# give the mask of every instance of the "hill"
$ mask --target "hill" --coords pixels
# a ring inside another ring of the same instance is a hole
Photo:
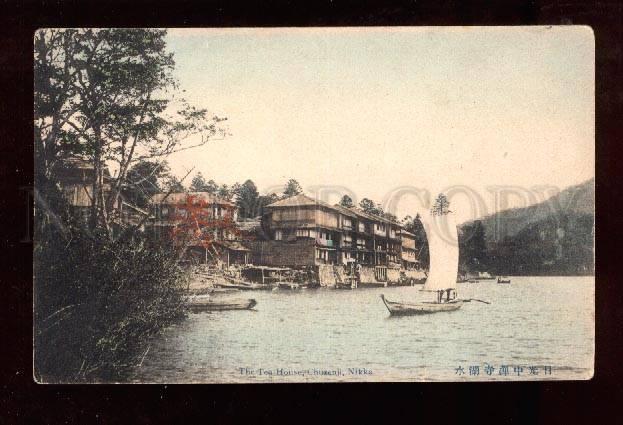
[[[463,245],[468,258],[461,259],[465,268],[471,271],[477,268],[490,270],[498,274],[557,275],[594,274],[594,229],[595,183],[593,178],[583,183],[566,189],[543,202],[524,208],[509,209],[463,225],[461,230],[464,237]],[[479,240],[468,237],[474,233],[473,228],[484,228],[484,247],[478,250]],[[469,255],[482,257],[475,261]]]

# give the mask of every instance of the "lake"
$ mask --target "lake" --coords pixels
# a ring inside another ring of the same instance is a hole
[[[237,298],[255,298],[258,303],[254,311],[231,311],[191,314],[183,321],[166,329],[153,340],[141,366],[135,368],[128,379],[134,382],[186,383],[380,381],[457,381],[563,379],[587,379],[592,376],[594,353],[594,277],[512,277],[512,284],[504,285],[491,281],[458,284],[458,293],[460,298],[476,298],[489,301],[490,305],[477,302],[466,303],[459,311],[407,317],[390,317],[379,296],[383,292],[389,299],[408,301],[417,297],[420,286],[338,290],[326,288],[295,291],[250,291],[233,294]]]

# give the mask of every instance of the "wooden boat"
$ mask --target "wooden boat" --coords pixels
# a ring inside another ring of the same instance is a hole
[[[272,288],[268,285],[265,285],[257,283],[244,281],[243,280],[227,277],[227,281],[215,282],[215,287],[225,288],[245,290],[268,290]]]
[[[405,303],[390,301],[385,298],[383,294],[379,295],[392,316],[412,315],[427,314],[439,312],[446,312],[458,310],[463,304],[463,300],[452,300],[448,302],[427,302]]]
[[[222,288],[214,287],[216,288],[212,288],[206,293],[215,295],[224,294],[236,293],[240,292],[240,289],[234,288]]]
[[[470,283],[479,283],[479,280],[477,279],[468,279],[467,282]]]
[[[477,279],[480,280],[494,280],[496,277],[487,272],[479,272],[478,275]]]
[[[511,283],[511,279],[509,278],[498,277],[497,279],[497,283],[500,284],[509,284]]]
[[[215,300],[207,298],[198,298],[189,300],[188,305],[191,311],[196,312],[214,311],[235,310],[248,310],[253,308],[257,303],[256,299],[238,300]]]
[[[429,249],[430,266],[427,279],[421,292],[427,293],[428,297],[422,300],[407,302],[390,301],[381,295],[382,300],[392,316],[400,316],[426,314],[441,312],[457,311],[467,300],[458,299],[456,292],[459,254],[457,229],[453,212],[449,212],[433,213],[432,218],[431,229],[447,229],[451,239],[444,238],[439,233],[433,231],[427,234]]]

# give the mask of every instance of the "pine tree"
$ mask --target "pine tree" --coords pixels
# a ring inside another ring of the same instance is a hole
[[[284,197],[289,197],[297,195],[301,193],[302,193],[302,189],[300,185],[297,180],[293,179],[290,179],[286,184],[286,185],[284,192],[283,191]]]
[[[444,215],[450,212],[449,208],[450,204],[447,198],[444,194],[440,193],[436,199],[434,204],[431,210],[431,215]]]
[[[345,208],[350,208],[354,206],[354,205],[353,201],[351,197],[347,195],[344,195],[341,199],[339,203],[339,205]]]

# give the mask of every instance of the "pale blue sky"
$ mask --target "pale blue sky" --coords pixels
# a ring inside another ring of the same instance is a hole
[[[319,185],[342,185],[359,197],[369,197],[381,202],[395,187],[408,186],[423,187],[435,192],[451,185],[466,185],[479,193],[491,213],[493,198],[486,188],[492,185],[535,186],[550,185],[563,188],[594,176],[594,45],[592,32],[588,27],[471,28],[279,29],[170,29],[167,44],[176,57],[176,75],[188,101],[227,117],[230,137],[195,150],[174,155],[170,161],[177,175],[193,166],[207,177],[227,184],[251,178],[262,192],[296,177],[306,190]],[[414,198],[399,202],[398,215],[414,210]]]

